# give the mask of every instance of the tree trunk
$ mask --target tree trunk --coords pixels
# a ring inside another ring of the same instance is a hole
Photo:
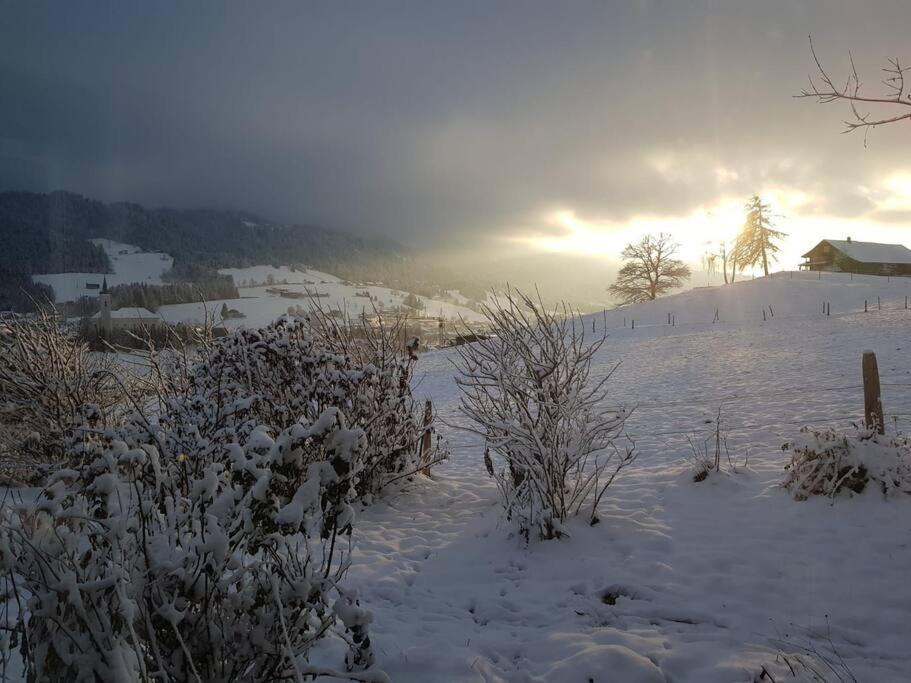
[[[760,240],[760,245],[762,256],[764,275],[769,276],[766,248],[766,232],[763,224],[762,207],[760,202],[758,212],[758,225]]]

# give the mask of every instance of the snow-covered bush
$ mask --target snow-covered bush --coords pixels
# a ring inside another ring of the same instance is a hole
[[[812,495],[823,495],[833,497],[843,491],[859,493],[873,485],[886,495],[898,492],[911,493],[911,439],[904,436],[890,436],[879,434],[875,429],[857,428],[854,433],[841,433],[830,428],[812,429],[804,427],[796,438],[783,448],[792,452],[791,462],[786,466],[786,475],[782,485],[798,500],[803,500]]]
[[[382,674],[367,671],[373,658],[368,632],[369,615],[340,583],[348,567],[355,500],[362,494],[372,454],[368,432],[348,418],[353,413],[363,421],[387,419],[379,369],[316,343],[304,324],[284,320],[260,330],[241,330],[201,347],[196,361],[186,354],[153,354],[147,394],[126,396],[135,413],[118,426],[107,429],[98,410],[87,405],[77,412],[77,437],[69,441],[67,455],[82,466],[57,470],[48,481],[38,512],[5,510],[0,540],[0,570],[24,620],[17,625],[24,659],[37,680],[274,680],[335,673],[310,666],[307,653],[317,641],[335,633],[348,642],[347,678],[379,680]]]
[[[0,535],[0,570],[5,580],[5,597],[19,601],[18,641],[31,680],[74,680],[275,681],[320,673],[364,680],[383,680],[380,672],[353,673],[371,667],[373,656],[368,633],[369,615],[340,583],[349,563],[355,487],[362,472],[367,444],[363,430],[349,427],[339,408],[325,407],[315,420],[301,419],[278,431],[259,425],[243,405],[214,406],[193,395],[186,407],[200,410],[203,426],[221,409],[239,419],[224,422],[227,437],[210,440],[200,431],[194,443],[188,430],[171,435],[167,421],[157,426],[142,416],[114,432],[88,432],[82,444],[83,468],[60,470],[50,477],[37,512],[4,510]],[[345,674],[310,666],[307,654],[317,641],[335,633],[348,642]]]
[[[86,403],[93,406],[102,424],[109,423],[121,404],[123,393],[121,384],[110,357],[93,353],[50,311],[40,308],[33,317],[5,316],[0,319],[0,469],[2,473],[26,480],[34,479],[40,471],[35,467],[57,464],[63,458],[74,424],[81,419],[80,412]]]
[[[329,310],[321,306],[318,299],[313,299],[308,312],[302,319],[320,346],[353,360],[372,370],[369,392],[358,392],[350,411],[352,422],[363,427],[368,435],[368,461],[364,477],[365,491],[376,492],[389,480],[410,472],[427,472],[432,465],[445,459],[448,454],[438,436],[435,442],[428,436],[434,432],[435,413],[426,406],[422,409],[415,401],[411,384],[417,357],[418,339],[408,335],[406,315],[380,312],[373,301],[373,316],[369,319],[364,311],[357,317],[349,316],[345,311]]]
[[[424,436],[432,427],[416,409],[410,386],[415,359],[414,346],[402,349],[382,347],[372,355],[316,334],[310,321],[284,318],[262,329],[240,329],[207,345],[198,362],[191,363],[169,352],[160,363],[154,361],[152,374],[163,378],[155,381],[159,420],[174,453],[198,447],[211,450],[248,433],[255,423],[280,431],[302,417],[313,420],[327,407],[337,407],[345,413],[349,425],[363,429],[368,439],[363,468],[356,486],[359,495],[378,493],[392,479],[423,470],[446,455],[439,443],[428,447]]]
[[[591,343],[586,342],[583,322],[565,307],[549,312],[542,303],[521,293],[509,291],[483,310],[490,322],[492,336],[458,348],[459,357],[457,383],[461,391],[460,410],[475,426],[468,428],[485,438],[485,466],[501,492],[508,518],[518,521],[520,533],[527,538],[533,533],[546,540],[562,535],[561,523],[591,503],[590,521],[596,522],[598,502],[621,469],[635,458],[631,442],[620,444],[627,412],[606,406],[608,373],[599,380],[591,379],[592,359],[606,339],[603,335]]]

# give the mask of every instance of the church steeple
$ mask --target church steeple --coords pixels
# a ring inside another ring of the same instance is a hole
[[[105,335],[109,335],[112,327],[111,318],[111,298],[105,276],[103,280],[102,290],[100,290],[99,299],[100,310],[99,315],[100,330]]]

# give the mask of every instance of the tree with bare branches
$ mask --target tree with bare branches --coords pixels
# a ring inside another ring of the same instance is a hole
[[[485,443],[484,467],[497,484],[508,519],[518,522],[519,532],[527,541],[533,535],[546,540],[564,535],[563,524],[586,506],[590,523],[598,522],[598,504],[621,470],[632,462],[636,454],[631,439],[624,438],[623,427],[629,411],[607,405],[607,384],[612,371],[598,378],[592,377],[592,360],[606,341],[606,332],[587,342],[584,321],[564,304],[551,311],[540,300],[511,289],[498,295],[492,304],[482,306],[493,334],[457,348],[456,382],[461,392],[460,411],[471,423],[462,428],[481,436]]]
[[[780,248],[775,242],[786,237],[786,233],[776,230],[771,220],[771,206],[763,202],[758,195],[753,195],[746,205],[747,217],[741,232],[738,236],[735,248],[736,260],[742,267],[762,264],[764,275],[769,276],[769,262],[775,260]]]
[[[851,53],[849,51],[850,71],[843,85],[836,84],[818,57],[810,35],[810,47],[817,72],[816,76],[809,76],[809,85],[794,97],[815,99],[818,103],[823,104],[839,101],[847,102],[851,110],[852,117],[844,121],[845,127],[843,132],[849,133],[860,129],[864,129],[865,141],[869,131],[879,126],[906,120],[911,121],[911,94],[906,86],[904,75],[911,67],[902,67],[898,58],[889,58],[885,67],[882,67],[884,92],[878,96],[869,96],[861,93],[862,83]]]
[[[33,317],[6,315],[0,317],[0,475],[28,481],[39,476],[39,467],[55,464],[64,458],[67,444],[88,408],[102,425],[107,426],[115,414],[122,412],[122,403],[129,378],[119,378],[114,357],[91,353],[87,345],[78,339],[51,310],[39,307]]]
[[[679,246],[669,235],[662,233],[656,236],[648,234],[637,243],[629,243],[622,253],[625,262],[619,273],[615,282],[607,290],[617,297],[625,304],[638,303],[653,300],[667,292],[680,287],[691,275],[691,269],[674,256]]]

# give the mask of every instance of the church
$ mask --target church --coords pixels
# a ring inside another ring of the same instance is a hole
[[[158,314],[141,307],[130,307],[111,310],[111,297],[105,276],[98,298],[100,306],[100,311],[91,317],[95,328],[99,333],[107,335],[116,330],[132,330],[137,331],[147,328],[164,325],[164,321]]]

